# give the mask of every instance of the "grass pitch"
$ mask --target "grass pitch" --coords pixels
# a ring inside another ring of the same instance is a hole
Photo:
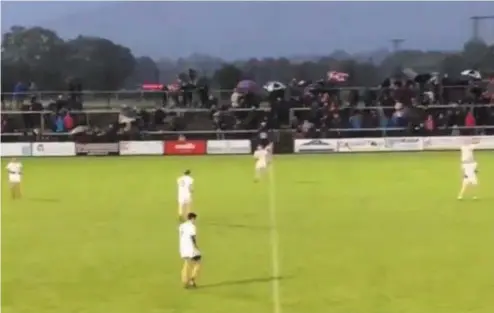
[[[9,313],[271,313],[275,312],[273,286],[279,284],[281,313],[493,313],[494,307],[494,152],[478,153],[480,187],[478,200],[456,201],[461,176],[458,152],[439,153],[334,155],[316,156],[276,156],[274,172],[275,182],[274,199],[269,179],[257,184],[253,183],[253,159],[248,156],[222,157],[199,157],[41,158],[24,160],[24,200],[10,201],[3,172],[2,201],[2,313]],[[197,290],[182,290],[180,283],[180,266],[176,214],[176,179],[185,168],[190,168],[196,181],[194,210],[198,213],[198,242],[204,256],[204,268]],[[270,209],[276,210],[280,278],[273,278]]]

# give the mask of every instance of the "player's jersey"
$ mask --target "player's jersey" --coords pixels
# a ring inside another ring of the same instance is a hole
[[[196,236],[196,227],[192,222],[188,221],[187,221],[179,225],[179,245],[182,255],[190,254],[194,253],[195,249],[195,245],[192,238],[194,236]]]
[[[187,175],[183,175],[177,179],[178,193],[179,197],[184,196],[190,196],[192,193],[192,189],[194,181],[195,180],[191,177]]]
[[[7,166],[6,165],[7,172],[8,170],[9,175],[21,175],[22,171],[22,164],[19,162],[9,162]]]
[[[257,161],[262,162],[266,162],[267,159],[269,154],[267,150],[266,149],[262,149],[260,150],[256,150],[254,154],[254,157]]]
[[[461,162],[464,164],[475,163],[474,154],[474,146],[473,144],[469,144],[467,145],[463,145],[461,148]]]

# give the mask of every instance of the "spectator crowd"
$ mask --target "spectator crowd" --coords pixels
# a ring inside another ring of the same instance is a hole
[[[20,83],[15,87],[14,99],[17,107],[23,114],[2,110],[1,134],[17,132],[53,133],[138,134],[144,131],[170,131],[211,130],[215,131],[274,129],[294,129],[296,137],[335,137],[370,136],[378,132],[398,130],[416,134],[471,134],[473,126],[478,128],[474,131],[493,135],[493,129],[484,126],[494,126],[494,78],[482,80],[472,76],[458,82],[428,74],[405,79],[387,79],[378,88],[370,89],[341,88],[337,83],[345,78],[344,73],[328,73],[328,79],[315,82],[293,81],[286,85],[280,82],[271,82],[260,88],[255,82],[241,81],[228,99],[219,99],[210,94],[209,89],[197,82],[195,71],[189,71],[190,78],[181,78],[182,86],[171,87],[159,86],[159,100],[153,110],[123,105],[117,110],[83,111],[82,88],[79,83],[72,83],[66,95],[61,95],[46,104],[41,103],[35,82],[27,85]],[[331,81],[330,77],[337,77],[338,81]]]

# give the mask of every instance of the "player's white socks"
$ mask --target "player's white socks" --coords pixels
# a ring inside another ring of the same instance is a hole
[[[459,201],[460,200],[463,199],[463,196],[466,190],[468,185],[466,184],[468,183],[463,182],[462,185],[460,192],[458,196]]]
[[[458,196],[458,200],[462,200],[465,193],[469,187],[470,185],[467,183],[463,183],[462,186],[461,190]],[[476,199],[477,199],[477,195],[476,197],[475,195],[471,198]],[[471,186],[475,188],[475,185]]]

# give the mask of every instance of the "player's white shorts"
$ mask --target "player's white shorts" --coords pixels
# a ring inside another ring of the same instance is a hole
[[[261,170],[266,168],[267,167],[267,163],[262,161],[257,161],[255,167],[257,170]]]
[[[184,259],[200,259],[201,253],[196,249],[192,247],[181,247],[180,250],[180,257]]]
[[[192,201],[192,196],[189,194],[180,194],[178,198],[178,204],[181,205],[187,205],[191,203]]]
[[[9,181],[10,183],[14,183],[16,184],[21,182],[21,175],[19,174],[9,174]]]
[[[477,167],[477,163],[463,163],[462,166],[464,178],[464,182],[475,185],[477,185],[478,181],[476,171]]]

